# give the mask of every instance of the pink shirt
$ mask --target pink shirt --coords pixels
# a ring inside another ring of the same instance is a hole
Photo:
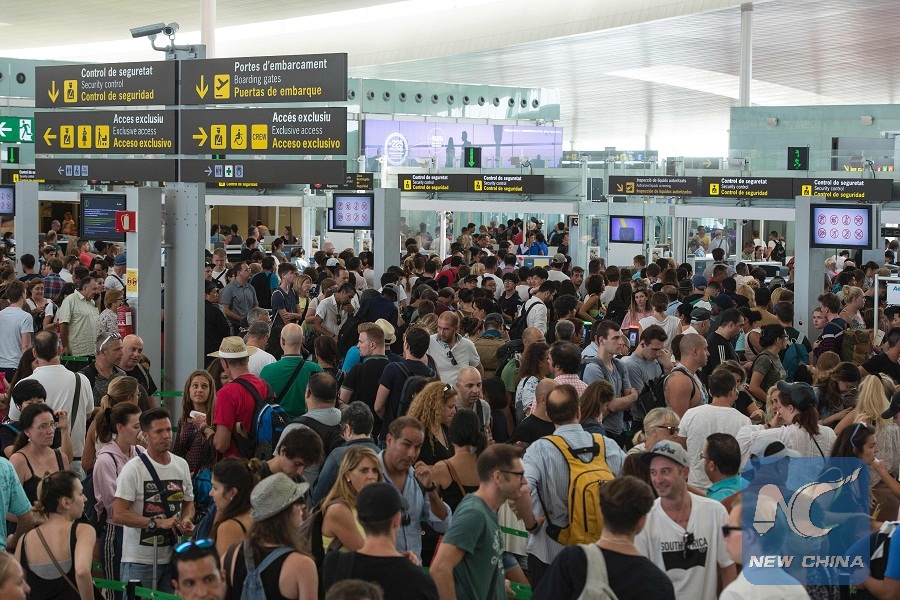
[[[582,396],[587,387],[587,384],[581,380],[576,374],[562,374],[555,377],[553,379],[561,385],[566,384],[573,386],[578,394],[579,398]]]

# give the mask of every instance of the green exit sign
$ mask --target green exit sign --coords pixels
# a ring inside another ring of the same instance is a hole
[[[481,168],[482,164],[482,147],[470,147],[463,147],[463,166],[469,168]]]
[[[0,117],[0,143],[34,143],[34,125],[33,118],[21,117]]]
[[[790,171],[809,171],[809,147],[789,147],[788,152],[788,162],[787,169]]]

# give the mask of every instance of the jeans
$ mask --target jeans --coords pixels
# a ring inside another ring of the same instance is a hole
[[[139,586],[150,589],[154,589],[153,580],[153,565],[136,563],[123,562],[121,565],[121,580],[127,583],[132,580],[140,580]],[[162,592],[169,593],[173,593],[171,563],[162,563],[157,565],[157,579],[155,589]]]

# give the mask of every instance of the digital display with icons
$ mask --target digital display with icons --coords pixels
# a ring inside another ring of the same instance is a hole
[[[846,248],[871,248],[871,232],[872,210],[871,206],[863,205],[832,205],[812,204],[811,209],[811,247]]]
[[[338,231],[372,230],[374,226],[373,216],[374,194],[334,194],[331,215],[329,222],[329,230]]]
[[[126,196],[115,194],[81,194],[80,199],[79,224],[79,237],[91,240],[101,240],[109,242],[125,242],[125,232],[116,232],[116,212],[125,210]]]
[[[14,216],[15,212],[15,187],[11,185],[7,186],[0,186],[0,215],[5,216]]]
[[[639,216],[622,216],[610,215],[609,239],[610,243],[631,243],[642,244],[644,241],[644,218]]]

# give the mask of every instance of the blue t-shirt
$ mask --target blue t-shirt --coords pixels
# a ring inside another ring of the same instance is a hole
[[[885,570],[885,576],[893,579],[900,580],[900,535],[895,534],[891,538],[890,546],[889,550],[888,563]]]
[[[32,509],[32,505],[28,499],[12,465],[8,460],[0,460],[0,509],[5,513],[11,513],[19,517]],[[6,550],[7,532],[6,519],[0,519],[0,550]]]

